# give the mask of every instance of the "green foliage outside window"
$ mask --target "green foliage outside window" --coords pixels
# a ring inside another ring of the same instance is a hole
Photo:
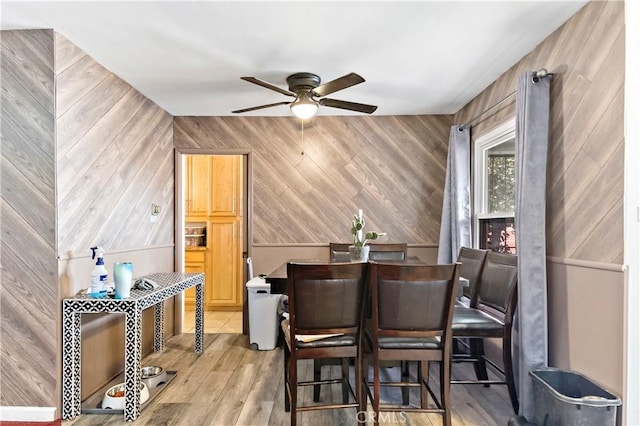
[[[488,189],[488,213],[505,212],[513,212],[515,209],[515,157],[511,154],[504,155],[489,155],[487,167]]]

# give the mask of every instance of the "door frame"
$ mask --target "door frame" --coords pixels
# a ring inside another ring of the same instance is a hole
[[[246,248],[243,241],[243,254],[245,250],[249,258],[252,254],[252,202],[253,190],[252,167],[252,149],[212,149],[190,148],[176,148],[174,154],[174,248],[174,270],[180,272],[184,272],[184,252],[185,248],[184,241],[185,213],[184,204],[185,190],[184,186],[186,181],[184,161],[186,155],[243,155],[243,186],[242,190],[244,195],[243,230],[246,242]],[[184,333],[183,324],[185,305],[183,293],[175,297],[174,314],[174,330]],[[247,330],[248,318],[246,294],[243,294],[243,333]],[[245,263],[243,267],[243,283],[246,274],[247,268]]]

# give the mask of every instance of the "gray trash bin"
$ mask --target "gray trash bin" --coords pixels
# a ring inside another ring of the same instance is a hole
[[[620,399],[579,373],[552,368],[529,371],[533,381],[535,412],[534,422],[539,426],[558,426],[585,425],[612,426],[616,424],[617,407],[621,405]]]
[[[270,284],[266,283],[264,277],[254,277],[246,283],[248,294],[249,326],[249,338],[252,348],[260,350],[271,350],[276,347],[278,334],[278,307],[280,303],[281,295],[277,294],[270,294]]]

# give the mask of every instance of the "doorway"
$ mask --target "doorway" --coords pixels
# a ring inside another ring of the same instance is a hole
[[[249,173],[249,153],[190,150],[176,154],[176,189],[176,221],[176,270],[188,272],[203,272],[205,276],[205,333],[246,332],[246,305],[244,284],[246,280],[246,259],[249,254],[248,238],[249,234]],[[176,312],[176,322],[180,319],[180,326],[175,329],[190,333],[193,329],[194,289],[190,289],[185,292]]]

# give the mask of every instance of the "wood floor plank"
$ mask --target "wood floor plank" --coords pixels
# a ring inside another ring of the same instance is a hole
[[[231,425],[236,424],[247,396],[252,388],[255,378],[259,371],[254,364],[238,365],[230,378],[219,399],[211,406],[212,408],[207,424],[212,424]]]
[[[245,424],[266,425],[270,424],[270,418],[276,404],[282,404],[283,402],[275,398],[276,394],[275,390],[281,385],[283,369],[282,360],[278,355],[278,351],[269,351],[265,354],[259,354],[263,361],[257,366],[264,374],[258,375],[244,404],[237,422],[239,424]]]

